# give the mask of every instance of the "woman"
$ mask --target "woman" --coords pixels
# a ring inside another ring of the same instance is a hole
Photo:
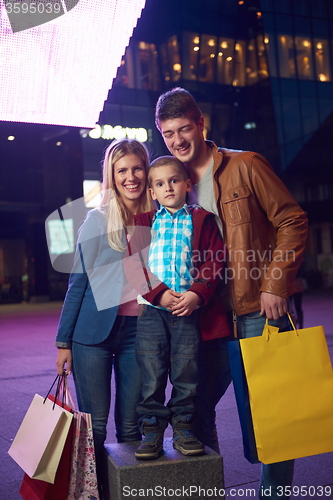
[[[65,370],[71,374],[72,364],[79,409],[92,415],[94,438],[99,486],[101,490],[103,467],[103,446],[106,436],[106,429],[111,401],[110,386],[112,369],[114,365],[116,390],[115,401],[115,416],[116,434],[118,442],[133,441],[142,439],[137,424],[136,405],[140,399],[141,385],[141,375],[135,357],[135,343],[137,312],[136,294],[124,280],[122,261],[130,236],[130,226],[133,226],[133,214],[151,210],[152,204],[147,182],[147,174],[149,163],[148,155],[145,147],[137,140],[123,139],[112,143],[106,150],[103,168],[103,196],[99,208],[90,211],[79,231],[77,250],[61,315],[56,342],[58,349],[57,370],[60,375]]]

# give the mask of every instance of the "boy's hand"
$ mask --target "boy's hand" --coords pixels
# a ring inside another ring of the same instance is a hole
[[[182,294],[176,292],[170,289],[168,289],[162,294],[159,300],[159,305],[160,305],[165,308],[171,310],[169,311],[173,310],[173,307],[177,305],[179,301],[182,296]]]
[[[200,300],[199,296],[195,293],[191,291],[187,291],[181,295],[181,298],[177,305],[175,305],[172,309],[172,314],[179,316],[185,316],[189,315],[195,310],[198,305]]]

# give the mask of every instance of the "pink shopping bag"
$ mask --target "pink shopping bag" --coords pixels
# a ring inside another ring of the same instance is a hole
[[[99,500],[94,443],[91,418],[91,414],[75,411],[73,422],[73,431],[72,450],[70,472],[69,487],[67,500]]]

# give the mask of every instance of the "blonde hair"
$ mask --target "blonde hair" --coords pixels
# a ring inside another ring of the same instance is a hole
[[[126,248],[123,238],[123,227],[127,225],[131,215],[116,187],[114,179],[114,166],[117,161],[128,154],[135,154],[142,160],[146,174],[146,185],[140,199],[139,212],[146,212],[153,209],[153,203],[149,192],[148,179],[149,156],[146,147],[138,141],[133,139],[123,138],[125,139],[115,140],[109,145],[105,152],[103,164],[103,181],[102,183],[103,193],[99,208],[103,212],[107,219],[108,241],[112,249],[123,252]]]

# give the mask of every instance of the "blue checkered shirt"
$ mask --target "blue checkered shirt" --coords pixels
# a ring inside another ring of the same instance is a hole
[[[192,247],[193,225],[192,216],[186,203],[182,208],[173,214],[172,214],[163,206],[156,212],[151,231],[151,240],[148,257],[148,266],[151,272],[156,276],[169,288],[177,292],[182,293],[188,290],[193,283],[193,279],[190,273],[192,266]],[[139,295],[138,302],[148,304],[148,302]]]

